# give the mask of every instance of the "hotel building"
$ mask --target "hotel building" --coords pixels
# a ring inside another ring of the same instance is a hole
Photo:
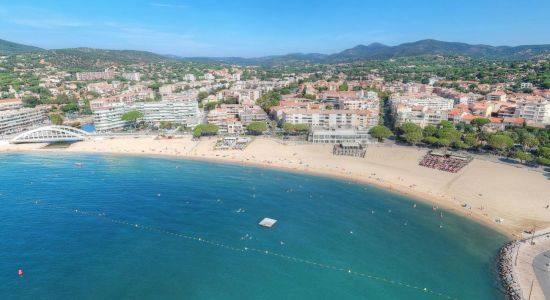
[[[15,110],[8,110],[0,111],[0,135],[7,135],[16,133],[24,131],[43,124],[47,121],[47,109],[43,107],[37,107],[35,108],[23,108]]]

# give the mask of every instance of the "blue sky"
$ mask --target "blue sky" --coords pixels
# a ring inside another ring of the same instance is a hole
[[[350,0],[346,1],[250,0],[215,1],[211,0],[136,0],[132,1],[100,0],[16,0],[0,0],[0,38],[47,48],[85,47],[146,50],[164,54],[171,54],[187,56],[243,56],[247,57],[298,52],[334,53],[361,44],[376,42],[392,45],[428,38],[451,41],[497,45],[550,44],[550,0],[408,0]]]

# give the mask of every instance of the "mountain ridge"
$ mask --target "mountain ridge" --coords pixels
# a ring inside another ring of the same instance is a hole
[[[0,39],[0,55],[10,55],[31,52],[39,52],[54,56],[59,53],[70,56],[76,60],[83,59],[83,60],[102,59],[106,61],[141,62],[152,62],[162,60],[174,60],[207,63],[217,63],[251,65],[255,64],[264,65],[273,65],[299,63],[345,63],[365,60],[378,60],[418,56],[465,56],[469,57],[508,60],[520,60],[529,59],[539,56],[550,57],[550,44],[536,45],[504,46],[493,46],[481,44],[472,44],[457,42],[449,42],[432,39],[427,39],[390,46],[379,43],[372,43],[368,45],[359,45],[333,54],[311,53],[294,53],[247,58],[241,57],[184,57],[173,55],[163,55],[147,51],[133,50],[113,50],[81,47],[77,48],[53,49],[48,50],[37,47],[10,42]]]

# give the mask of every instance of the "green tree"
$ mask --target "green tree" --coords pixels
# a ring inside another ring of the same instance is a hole
[[[539,141],[536,137],[536,136],[530,133],[524,133],[526,134],[522,134],[519,138],[519,142],[521,143],[524,150],[525,151],[526,151],[539,145]]]
[[[519,159],[521,163],[524,163],[524,161],[530,161],[533,159],[532,155],[526,152],[519,150],[517,151],[515,151],[512,156],[515,158]]]
[[[490,121],[490,120],[486,118],[476,118],[471,121],[470,124],[476,127],[477,127],[478,131],[485,125],[491,122]]]
[[[205,104],[204,108],[209,111],[214,109],[218,104],[219,106],[219,103],[217,102],[209,102]]]
[[[437,130],[437,137],[441,139],[445,139],[451,142],[454,142],[460,139],[461,135],[461,133],[453,127],[442,127]]]
[[[143,117],[143,113],[139,111],[131,111],[124,113],[121,118],[121,120],[126,121],[124,122],[130,123],[133,128],[137,127],[137,121],[141,118]]]
[[[468,149],[469,147],[469,145],[464,142],[460,140],[453,142],[453,147],[457,149]]]
[[[550,147],[539,147],[538,153],[539,157],[546,158],[546,159],[550,159]]]
[[[217,125],[213,124],[201,124],[196,126],[193,130],[193,136],[198,138],[199,137],[203,136],[216,135],[218,132],[219,128]]]
[[[209,96],[208,92],[204,91],[200,91],[202,92],[199,92],[198,97],[199,101],[201,101],[208,97]]]
[[[265,121],[260,121],[256,122],[252,122],[249,124],[246,127],[249,134],[254,135],[260,135],[267,130],[267,125]]]
[[[424,142],[430,145],[434,145],[435,146],[439,145],[438,143],[439,139],[437,137],[433,136],[428,136],[424,138]]]
[[[550,166],[550,159],[548,158],[543,157],[539,157],[537,160],[537,161],[540,165],[549,166]]]
[[[446,148],[450,146],[451,144],[451,140],[444,138],[439,138],[437,142],[438,145],[442,147],[446,147]]]
[[[383,142],[383,140],[389,137],[393,134],[391,130],[388,128],[382,125],[377,125],[373,127],[372,127],[369,132],[370,135],[375,138],[378,139],[379,142]]]
[[[427,125],[423,130],[423,132],[424,136],[428,137],[435,136],[437,132],[437,128],[435,126],[431,125]]]
[[[445,120],[444,120],[440,122],[440,127],[443,128],[454,128],[454,126],[452,122]]]
[[[422,128],[419,126],[413,123],[408,122],[410,123],[405,123],[400,126],[398,130],[399,133],[401,138],[402,138],[409,143],[414,144],[416,144],[422,140],[423,138]]]
[[[278,106],[281,99],[281,95],[277,92],[275,91],[271,91],[261,96],[256,102],[265,112],[269,112],[272,106]]]
[[[34,96],[24,96],[22,100],[22,103],[24,107],[31,107],[31,108],[35,107],[41,103],[40,99]]]
[[[61,109],[64,113],[79,111],[79,107],[78,103],[74,102],[71,102],[67,104],[62,106]]]
[[[502,151],[506,150],[512,147],[514,143],[513,139],[507,135],[503,134],[493,134],[488,137],[487,141],[489,145],[490,146],[495,149]]]
[[[57,114],[52,114],[48,117],[50,118],[50,122],[54,125],[62,125],[63,123],[63,119],[61,115]]]
[[[347,83],[348,82],[345,82],[339,86],[339,91],[348,91],[349,87]]]

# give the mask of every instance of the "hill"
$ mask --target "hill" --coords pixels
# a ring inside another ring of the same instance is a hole
[[[540,56],[550,56],[550,44],[543,45],[503,46],[475,45],[464,43],[439,41],[437,40],[427,39],[414,42],[391,46],[375,43],[368,45],[361,45],[336,53],[328,55],[320,54],[303,54],[299,53],[276,56],[271,56],[252,58],[241,58],[237,57],[227,58],[182,58],[188,61],[204,61],[224,63],[247,64],[287,64],[299,62],[304,63],[334,63],[349,62],[365,60],[380,60],[404,57],[421,56],[433,56],[437,55],[448,56],[466,56],[478,58],[496,59],[503,60],[520,60],[529,59]]]
[[[366,46],[362,45],[328,56],[327,60],[332,62],[361,60],[378,59],[386,59],[403,57],[432,55],[455,56],[466,56],[482,58],[510,60],[525,59],[529,59],[539,55],[550,55],[550,45],[528,45],[512,47],[508,46],[475,45],[464,43],[439,41],[437,40],[427,39],[409,43],[405,43],[395,46],[388,46],[380,44],[373,44]]]
[[[37,47],[20,44],[0,39],[0,55],[10,55],[22,53],[42,51],[45,50]]]
[[[109,50],[89,48],[69,48],[67,49],[59,49],[49,50],[43,53],[45,60],[57,66],[69,69],[100,69],[108,67],[114,64],[124,64],[147,63],[164,61],[172,59],[165,56],[146,51],[126,50]]]

